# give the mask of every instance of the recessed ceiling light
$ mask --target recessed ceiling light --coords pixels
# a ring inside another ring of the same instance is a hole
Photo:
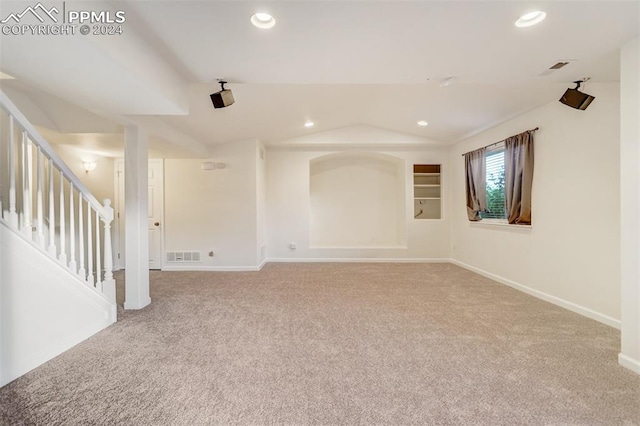
[[[261,12],[253,14],[251,18],[251,23],[258,28],[265,29],[269,29],[275,26],[276,21],[274,17],[269,14]]]
[[[314,126],[315,124],[314,122],[308,121],[303,125],[307,128],[310,128]]]
[[[541,22],[546,17],[546,13],[542,11],[535,11],[523,15],[514,23],[518,27],[527,27],[532,26]]]
[[[428,122],[424,120],[421,120],[416,123],[420,126],[424,126],[423,127],[428,125]]]

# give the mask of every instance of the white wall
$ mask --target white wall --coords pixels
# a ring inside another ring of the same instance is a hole
[[[269,259],[274,260],[333,260],[384,259],[397,260],[440,259],[449,257],[450,245],[450,216],[445,204],[442,220],[413,220],[412,164],[442,164],[443,175],[442,180],[444,201],[450,195],[448,190],[449,174],[449,159],[448,150],[426,144],[410,146],[399,144],[397,148],[390,148],[396,136],[402,141],[402,135],[395,135],[387,131],[383,131],[386,144],[351,146],[352,138],[359,143],[363,138],[353,134],[362,131],[369,140],[371,128],[355,129],[351,132],[327,132],[324,136],[313,135],[313,141],[321,140],[324,146],[313,144],[300,147],[275,146],[268,148],[267,186],[269,246]],[[391,248],[312,248],[310,240],[311,225],[310,194],[310,161],[337,152],[344,152],[351,149],[389,155],[404,163],[404,182],[406,241],[405,247]],[[290,243],[296,244],[296,249],[290,249]]]
[[[86,154],[82,150],[70,146],[56,145],[52,145],[56,152],[71,170],[95,197],[101,203],[107,198],[112,201],[112,206],[115,201],[113,180],[114,172],[114,158],[98,156],[94,154]],[[95,170],[88,173],[85,172],[83,165],[87,161],[93,161],[97,163]]]
[[[620,317],[620,251],[619,208],[620,194],[619,171],[619,84],[586,84],[584,90],[597,98],[586,111],[575,110],[555,101],[470,138],[456,145],[451,151],[452,185],[451,205],[452,215],[452,258],[457,262],[484,272],[527,291],[617,327]],[[532,229],[471,224],[466,218],[463,153],[498,141],[537,126],[541,129],[535,134],[535,158]]]
[[[326,155],[312,160],[310,166],[310,246],[315,248],[324,247],[391,247],[406,246],[406,222],[405,207],[406,201],[405,162],[395,157],[358,151]]]
[[[106,327],[115,321],[116,307],[72,275],[58,263],[39,251],[34,246],[0,223],[0,308],[0,387],[47,361]]]
[[[165,264],[165,269],[255,269],[258,264],[258,246],[256,157],[259,152],[257,140],[215,146],[211,160],[181,160],[165,159],[165,251],[200,251],[203,255],[201,264]],[[202,161],[224,162],[227,167],[223,169],[201,170]],[[214,251],[214,258],[207,255],[210,251]]]
[[[636,39],[623,46],[621,53],[621,164],[620,170],[621,186],[621,266],[621,312],[622,323],[621,332],[621,352],[619,358],[620,364],[640,374],[640,227],[638,223],[640,216],[640,39]]]

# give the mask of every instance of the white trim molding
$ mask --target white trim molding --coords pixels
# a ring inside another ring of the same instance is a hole
[[[227,272],[236,272],[259,271],[263,265],[257,266],[213,266],[191,265],[165,265],[160,271],[194,271]]]
[[[533,227],[532,225],[524,225],[510,224],[506,221],[488,219],[484,219],[481,221],[469,222],[469,226],[472,228],[486,228],[490,229],[493,228],[497,228],[503,231],[517,232],[521,232],[530,233]]]
[[[449,263],[451,259],[445,258],[269,258],[267,262],[280,263],[356,263]]]
[[[455,259],[450,259],[451,263],[491,279],[497,282],[508,286],[523,292],[540,299],[551,303],[594,320],[619,330],[621,327],[621,321],[614,318],[591,309],[549,294],[526,286],[524,285],[462,262]]]
[[[636,373],[636,374],[640,374],[640,361],[632,358],[628,356],[621,353],[618,356],[618,361],[619,365],[628,369]]]
[[[257,271],[262,270],[263,267],[267,264],[269,260],[266,257],[260,264],[259,266],[258,264]]]

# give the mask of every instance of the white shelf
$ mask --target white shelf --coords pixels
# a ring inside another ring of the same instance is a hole
[[[437,220],[442,219],[441,184],[441,166],[432,164],[428,165],[414,165],[413,182],[414,198],[414,219],[419,220]],[[415,170],[426,170],[431,171],[428,173],[418,172]]]

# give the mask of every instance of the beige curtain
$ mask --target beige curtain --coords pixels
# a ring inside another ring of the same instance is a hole
[[[509,138],[505,140],[505,200],[508,216],[508,224],[531,224],[531,218],[532,208],[531,203],[534,157],[533,132],[528,131],[523,133]]]
[[[486,199],[486,163],[485,158],[486,152],[486,148],[482,148],[465,154],[466,186],[466,202],[468,218],[471,221],[477,221],[481,220],[480,212],[486,211],[487,206]]]

